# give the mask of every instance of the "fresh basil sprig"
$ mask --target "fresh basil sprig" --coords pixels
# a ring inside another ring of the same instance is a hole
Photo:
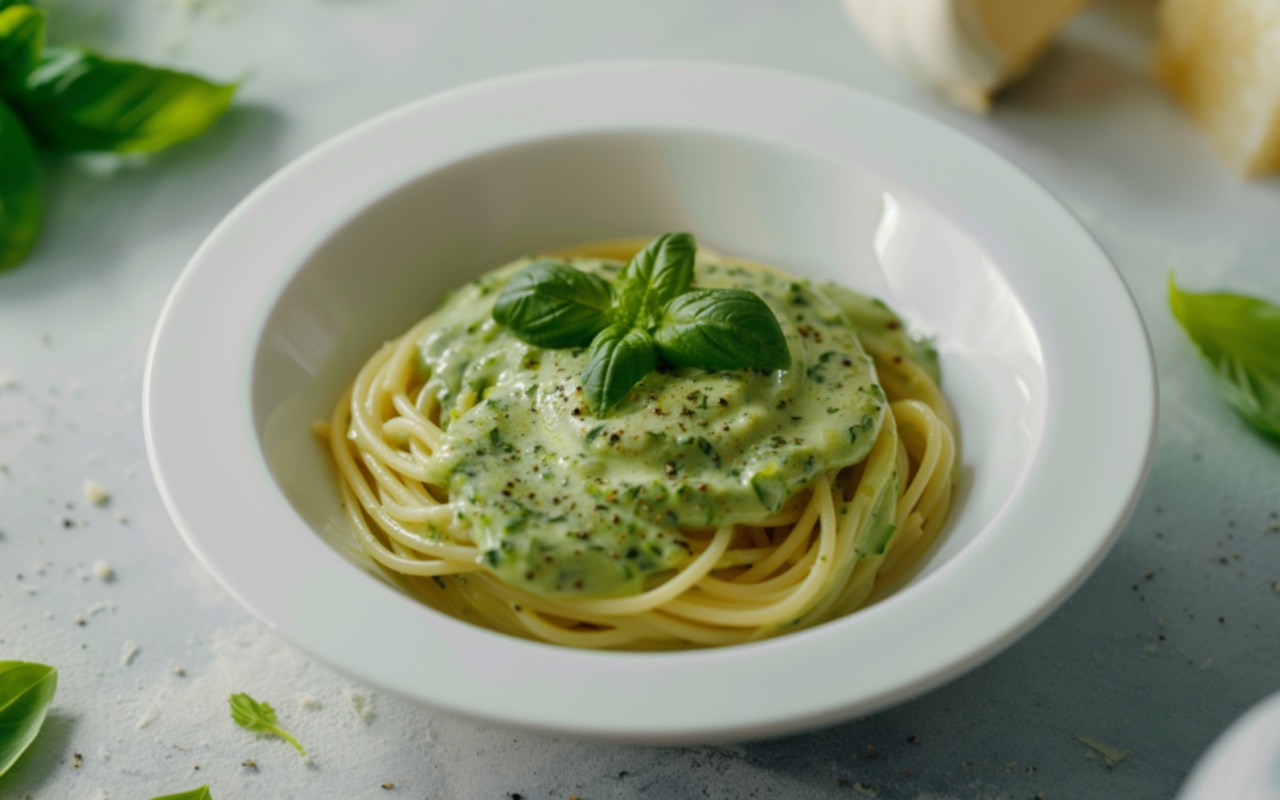
[[[236,89],[235,85],[213,83],[197,76],[128,61],[108,59],[79,48],[45,48],[46,12],[26,3],[0,0],[0,245],[0,272],[24,260],[39,236],[42,220],[36,147],[65,152],[97,152],[151,154],[202,133],[225,112]]]
[[[692,289],[696,249],[695,239],[688,233],[669,233],[655,239],[631,260],[612,286],[604,279],[558,262],[539,261],[529,265],[512,277],[494,302],[493,317],[520,339],[536,346],[550,348],[587,347],[587,362],[581,379],[591,413],[601,417],[616,407],[639,381],[655,369],[659,357],[676,366],[714,370],[755,369],[772,370],[790,367],[790,353],[776,316],[758,295],[741,289]]]
[[[53,667],[35,663],[15,661],[0,661],[0,775],[4,774],[17,760],[36,737],[45,719],[56,690],[57,674]]]
[[[1248,423],[1262,433],[1280,439],[1280,306],[1249,296],[1225,293],[1188,294],[1178,289],[1171,275],[1169,285],[1169,301],[1172,313],[1196,346],[1210,367],[1219,393]]]
[[[35,68],[28,73],[24,87],[12,100],[39,146],[56,151],[101,151],[119,153],[154,153],[203,133],[228,107],[236,88],[235,84],[215,84],[197,76],[127,61],[109,59],[75,48],[48,48]]]
[[[38,62],[43,46],[45,35],[45,15],[43,11],[26,4],[5,6],[0,3],[0,91],[11,92],[18,90],[29,73]]]
[[[43,208],[39,168],[34,148],[22,124],[0,99],[0,209],[0,271],[15,266],[23,260],[34,246],[39,236],[43,219]]]

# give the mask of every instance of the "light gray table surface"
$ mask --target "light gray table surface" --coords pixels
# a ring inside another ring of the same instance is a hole
[[[626,797],[1169,798],[1216,735],[1248,707],[1280,687],[1280,531],[1280,448],[1253,434],[1221,403],[1196,355],[1167,312],[1166,283],[1172,270],[1186,287],[1235,289],[1280,300],[1280,181],[1241,182],[1218,162],[1203,135],[1154,83],[1145,65],[1153,31],[1150,1],[1110,0],[1084,13],[1041,67],[985,118],[951,110],[880,62],[854,33],[834,0],[677,0],[594,2],[587,0],[64,0],[50,3],[54,38],[245,81],[234,110],[207,136],[137,167],[47,159],[48,222],[43,242],[27,264],[0,277],[0,655],[57,665],[59,692],[40,738],[0,783],[2,798],[147,798],[210,783],[215,798],[622,798]],[[140,414],[144,358],[156,316],[186,260],[219,219],[258,182],[323,140],[386,109],[476,79],[548,65],[623,58],[679,58],[758,65],[817,76],[891,98],[964,130],[1026,169],[1062,199],[1107,249],[1136,297],[1151,336],[1160,382],[1161,413],[1153,466],[1135,513],[1108,558],[1068,602],[1021,641],[973,672],[899,707],[829,729],[775,740],[683,748],[606,746],[521,733],[453,719],[367,691],[278,641],[219,588],[188,552],[163,508],[147,466]],[[229,722],[225,698],[234,690],[270,700],[315,758],[306,766],[280,741],[254,738]],[[112,495],[106,506],[90,505],[81,491],[86,478],[100,482]],[[1128,752],[1110,765],[1081,736]],[[110,563],[116,579],[103,582],[90,567]]]

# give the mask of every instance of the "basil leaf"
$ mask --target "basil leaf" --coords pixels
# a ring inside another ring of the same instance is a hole
[[[226,110],[236,89],[234,85],[212,83],[197,76],[125,61],[111,60],[80,49],[47,48],[41,61],[28,76],[23,91],[14,98],[15,105],[37,143],[48,148],[67,151],[107,151],[121,153],[153,153],[202,133]]]
[[[532,263],[512,277],[496,299],[493,311],[494,319],[511,330],[519,338],[536,346],[548,348],[563,348],[588,345],[609,323],[609,312],[612,302],[612,288],[607,280],[560,263],[546,261]]]
[[[304,748],[290,733],[280,726],[277,714],[269,703],[257,701],[246,693],[236,693],[229,696],[230,713],[234,722],[242,728],[261,735],[275,736],[291,744],[304,759],[308,757]]]
[[[790,367],[790,356],[785,338],[773,312],[760,297],[749,291],[737,289],[707,289],[690,291],[675,298],[662,310],[654,337],[661,355],[675,365],[713,370],[730,370],[743,368],[784,369]]]
[[[639,253],[634,256],[618,279],[618,321],[650,328],[663,305],[675,297],[688,291],[692,282],[695,261],[696,243],[692,235],[685,233],[667,233],[653,240]]]
[[[1258,298],[1226,293],[1187,294],[1178,289],[1170,276],[1169,302],[1173,314],[1210,366],[1220,394],[1248,423],[1264,434],[1280,439],[1280,307]]]
[[[27,76],[39,61],[44,42],[45,28],[45,12],[27,5],[14,5],[6,7],[0,4],[0,94],[9,94],[21,89]]]
[[[21,123],[0,99],[0,209],[0,272],[16,266],[27,256],[39,237],[43,219],[43,211],[38,160],[30,140]]]
[[[6,9],[10,7],[19,6],[27,6],[31,5],[30,0],[0,0],[0,10]]]
[[[0,775],[4,774],[16,761],[36,737],[45,719],[56,689],[57,674],[54,668],[42,664],[14,661],[0,661]]]
[[[648,333],[641,329],[615,325],[601,332],[591,344],[582,379],[589,407],[594,415],[602,416],[623,401],[634,386],[656,367],[656,355],[653,342]]]
[[[208,786],[206,785],[184,792],[153,798],[153,800],[213,800]]]

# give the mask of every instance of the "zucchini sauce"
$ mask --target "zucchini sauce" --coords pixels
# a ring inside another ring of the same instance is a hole
[[[587,349],[544,349],[522,342],[492,318],[493,301],[508,279],[530,261],[517,261],[464,286],[445,299],[419,343],[418,377],[438,403],[443,440],[431,458],[432,482],[447,488],[453,529],[464,532],[479,549],[482,566],[508,585],[547,597],[609,597],[635,594],[692,559],[692,549],[682,532],[740,522],[765,523],[798,499],[819,475],[858,463],[867,455],[885,419],[887,401],[853,321],[861,309],[884,316],[884,307],[845,288],[813,285],[752,264],[698,256],[694,276],[695,288],[742,288],[756,293],[776,315],[791,355],[790,369],[710,371],[659,364],[604,418],[590,413],[581,383]],[[614,259],[568,258],[573,267],[613,280],[625,264]],[[440,539],[445,533],[431,528],[427,535]]]

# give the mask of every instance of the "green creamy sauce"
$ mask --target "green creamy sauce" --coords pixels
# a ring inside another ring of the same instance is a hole
[[[523,343],[491,318],[494,298],[511,275],[529,262],[520,261],[491,273],[455,292],[436,313],[430,331],[419,342],[423,374],[441,402],[444,442],[433,460],[436,481],[449,489],[456,524],[480,548],[482,564],[505,583],[545,596],[617,596],[642,592],[649,578],[681,566],[692,557],[680,529],[762,520],[824,472],[857,463],[866,456],[884,419],[886,399],[852,325],[834,302],[811,284],[757,268],[699,262],[693,279],[696,288],[743,288],[757,293],[776,314],[793,359],[790,370],[712,372],[663,366],[643,379],[607,418],[591,415],[581,385],[586,349],[547,350]],[[614,262],[578,258],[572,265],[613,280],[623,265]],[[457,400],[472,393],[479,400],[467,413],[456,413]]]

